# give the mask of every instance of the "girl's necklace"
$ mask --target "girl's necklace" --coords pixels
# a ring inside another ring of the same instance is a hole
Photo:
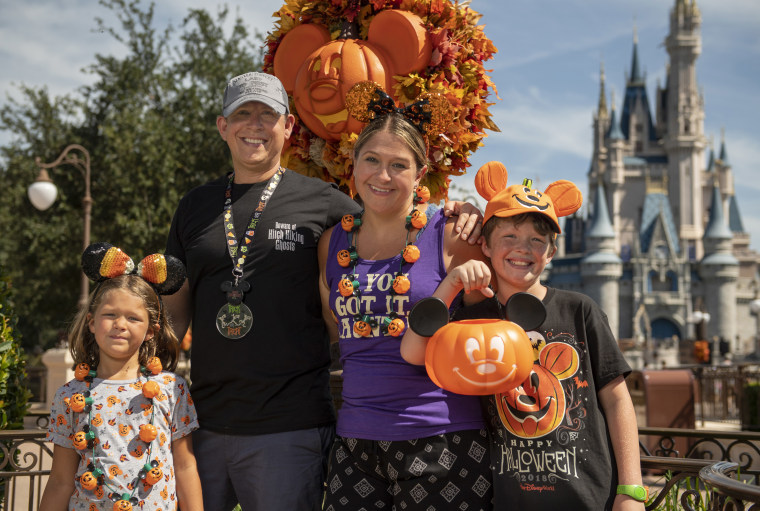
[[[152,486],[163,478],[163,473],[160,468],[158,460],[153,460],[145,464],[138,473],[138,478],[131,483],[132,489],[131,493],[125,492],[120,492],[120,488],[113,488],[106,479],[104,471],[95,464],[95,449],[97,437],[93,420],[93,399],[90,395],[90,388],[93,380],[98,373],[84,362],[76,366],[75,375],[76,380],[85,382],[88,389],[83,394],[77,393],[71,397],[68,404],[73,411],[78,413],[83,412],[88,413],[88,423],[73,436],[73,446],[79,450],[92,449],[91,459],[86,471],[80,478],[80,483],[84,489],[94,491],[99,498],[104,495],[103,486],[111,491],[108,496],[114,503],[113,507],[114,511],[130,511],[139,501],[135,496],[138,486],[138,479],[147,485]],[[152,399],[160,394],[160,388],[157,382],[148,379],[141,387],[143,396],[150,401],[151,415],[150,422],[139,427],[139,439],[147,444],[146,456],[150,459],[153,443],[157,436],[157,430],[154,425],[155,413],[155,404]],[[161,373],[162,365],[159,357],[151,357],[145,367],[141,366],[140,371],[147,379],[149,375],[155,376]]]
[[[404,249],[400,252],[402,256],[390,292],[390,304],[394,302],[395,296],[407,293],[411,287],[411,283],[407,276],[402,272],[404,262],[412,264],[420,258],[420,249],[410,241],[411,229],[423,229],[427,222],[426,214],[417,210],[416,206],[429,200],[429,190],[424,186],[418,186],[414,193],[412,209],[406,219],[405,227],[407,231]],[[346,268],[352,265],[352,273],[339,281],[338,288],[339,293],[344,297],[355,296],[361,303],[361,295],[359,279],[357,268],[358,255],[357,250],[357,235],[362,223],[361,214],[356,217],[352,215],[346,215],[342,218],[341,226],[349,235],[349,249],[344,249],[338,252],[337,259],[340,266]],[[354,317],[353,332],[363,337],[368,337],[378,325],[383,335],[399,336],[404,332],[406,325],[396,312],[395,308],[391,308],[391,312],[378,322],[376,318],[371,316],[371,312],[368,308],[363,314],[360,309]]]

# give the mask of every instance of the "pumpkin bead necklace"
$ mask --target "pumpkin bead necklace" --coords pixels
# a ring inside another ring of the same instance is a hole
[[[95,449],[97,437],[94,427],[92,411],[93,399],[90,395],[90,388],[98,372],[85,363],[79,363],[75,370],[75,378],[79,381],[84,381],[88,389],[83,394],[77,393],[70,398],[69,405],[74,412],[84,412],[89,414],[88,424],[75,434],[73,440],[73,445],[77,450],[92,449],[91,461],[88,465],[87,470],[80,478],[80,483],[84,489],[92,491],[103,485],[111,492],[107,497],[114,502],[113,511],[130,511],[139,501],[135,495],[138,487],[137,480],[133,482],[134,487],[130,493],[125,492],[119,493],[119,489],[112,487],[107,481],[103,470],[95,464]],[[155,415],[155,407],[153,399],[160,394],[160,388],[157,382],[148,379],[141,387],[143,396],[151,401],[151,415],[150,422],[139,427],[139,439],[148,444],[146,455],[149,460],[154,442],[157,436],[157,430],[154,425]],[[144,465],[138,473],[138,478],[147,485],[152,486],[163,478],[163,473],[160,468],[158,460],[153,460]],[[162,372],[162,365],[159,357],[151,357],[145,366],[140,367],[141,374],[147,378],[151,375],[156,376]]]
[[[406,219],[406,227],[407,233],[404,248],[401,252],[402,257],[391,288],[390,293],[392,303],[395,296],[407,294],[412,284],[402,270],[404,262],[412,264],[420,258],[420,249],[410,241],[411,229],[423,229],[427,223],[426,214],[416,209],[417,205],[428,201],[430,196],[428,188],[424,186],[418,186],[414,193],[412,209]],[[338,290],[343,297],[353,296],[361,300],[359,277],[356,270],[358,255],[356,245],[358,231],[362,225],[361,214],[355,216],[346,214],[341,221],[342,229],[348,233],[350,248],[338,251],[337,259],[340,266],[346,268],[352,265],[352,273],[339,281]],[[363,337],[368,337],[374,328],[378,326],[378,321],[370,315],[370,310],[363,313],[359,310],[354,316],[353,331]],[[379,323],[382,334],[397,337],[405,331],[405,324],[395,311],[391,311],[388,316],[383,317]]]

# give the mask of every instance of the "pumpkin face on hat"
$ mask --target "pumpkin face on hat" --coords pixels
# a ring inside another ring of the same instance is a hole
[[[426,349],[425,364],[431,380],[439,386],[452,392],[468,395],[488,395],[505,391],[517,385],[527,377],[533,365],[533,349],[526,333],[519,325],[508,321],[483,319],[458,321],[443,326],[430,338]]]
[[[538,438],[555,430],[561,424],[566,408],[565,392],[560,380],[570,378],[577,371],[579,360],[576,350],[568,344],[556,342],[544,345],[528,377],[518,387],[498,395],[496,399],[501,422],[510,432],[522,438]]]

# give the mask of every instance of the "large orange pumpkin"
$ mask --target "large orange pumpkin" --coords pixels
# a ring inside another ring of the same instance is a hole
[[[500,418],[504,426],[515,435],[522,438],[538,438],[555,430],[561,424],[566,408],[565,393],[560,380],[571,377],[577,370],[579,361],[577,352],[569,345],[558,342],[546,345],[541,351],[529,375],[519,386],[497,396],[496,400]]]
[[[528,336],[520,326],[508,321],[488,319],[458,321],[446,325],[438,330],[429,340],[426,350],[425,365],[432,381],[446,390],[460,394],[471,395],[487,395],[503,392],[516,386],[526,378],[533,365],[533,350]]]
[[[384,55],[370,44],[361,39],[337,39],[326,44],[314,51],[307,59],[308,65],[301,67],[297,75],[293,95],[295,105],[303,123],[318,136],[327,140],[340,140],[342,133],[360,132],[364,124],[349,115],[345,105],[346,92],[354,85],[366,79],[380,84],[386,92],[392,90],[392,77],[390,73],[386,76],[386,69],[390,69]]]

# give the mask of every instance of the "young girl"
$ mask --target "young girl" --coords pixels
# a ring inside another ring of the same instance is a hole
[[[185,280],[184,266],[177,259],[156,254],[146,257],[136,268],[130,258],[116,247],[103,243],[88,246],[82,257],[82,266],[88,277],[100,282],[90,296],[88,305],[78,312],[68,336],[69,347],[76,365],[75,377],[57,391],[52,407],[48,440],[54,443],[53,464],[40,506],[40,510],[87,510],[176,509],[179,503],[183,511],[202,509],[201,486],[191,442],[191,432],[198,427],[195,411],[185,380],[169,371],[176,369],[179,350],[178,339],[166,319],[159,294],[172,294]]]

